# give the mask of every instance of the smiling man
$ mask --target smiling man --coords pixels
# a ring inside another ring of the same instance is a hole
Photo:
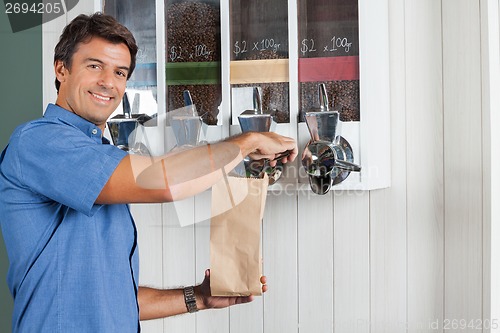
[[[137,202],[162,202],[180,199],[200,192],[213,185],[246,156],[272,159],[284,152],[289,152],[282,162],[292,161],[298,155],[295,140],[272,133],[248,133],[214,144],[156,158],[153,162],[148,158],[131,155],[113,146],[102,136],[107,119],[119,104],[125,90],[127,80],[134,70],[137,47],[131,32],[111,17],[98,13],[91,16],[80,15],[65,28],[55,50],[54,65],[58,95],[55,105],[50,104],[42,118],[20,126],[12,134],[9,144],[0,156],[0,223],[10,262],[8,284],[14,299],[13,330],[19,332],[140,332],[139,320],[152,319],[210,308],[218,308],[251,301],[253,297],[211,297],[209,284],[210,272],[206,270],[204,282],[197,286],[167,290],[138,287],[138,257],[137,232],[127,204]],[[194,159],[199,163],[184,163]]]
[[[56,104],[61,107],[93,123],[103,131],[108,118],[118,106],[124,93],[128,76],[131,71],[131,57],[129,49],[124,43],[114,44],[100,37],[94,37],[89,40],[80,44],[70,63],[65,63],[65,60],[55,59],[55,66],[56,78],[60,85]]]

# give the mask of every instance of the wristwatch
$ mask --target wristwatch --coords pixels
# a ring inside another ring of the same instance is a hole
[[[196,300],[194,292],[194,288],[195,287],[191,286],[189,287],[185,287],[183,291],[184,293],[184,297],[186,306],[189,313],[193,313],[198,311],[197,305],[196,304]]]

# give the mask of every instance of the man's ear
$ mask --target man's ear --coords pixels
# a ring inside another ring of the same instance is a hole
[[[56,60],[54,64],[55,75],[58,81],[62,83],[63,82],[64,82],[67,76],[68,71],[65,66],[62,60]]]

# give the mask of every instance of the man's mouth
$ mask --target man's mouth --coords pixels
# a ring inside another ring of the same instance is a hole
[[[108,96],[104,96],[100,95],[90,92],[91,95],[97,99],[104,101],[110,101],[111,99],[112,98]]]

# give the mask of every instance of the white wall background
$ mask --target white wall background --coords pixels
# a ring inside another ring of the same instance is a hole
[[[291,195],[269,195],[263,225],[264,272],[268,277],[269,291],[251,304],[143,323],[143,332],[204,333],[346,332],[489,332],[490,318],[500,320],[499,264],[493,259],[499,252],[499,179],[495,171],[500,169],[498,124],[500,107],[499,0],[389,0],[390,40],[392,186],[387,189],[364,192],[333,192],[321,197],[302,192]],[[205,223],[181,228],[176,221],[173,205],[136,205],[132,207],[138,225],[141,254],[141,279],[143,284],[160,287],[177,287],[201,282],[205,268],[209,267],[209,226]],[[63,26],[79,13],[92,11],[93,3],[82,1],[68,16],[44,25],[46,102],[55,101],[51,64],[53,47]],[[193,220],[206,214],[210,196],[208,192],[182,203]],[[461,327],[464,322],[473,326]]]

